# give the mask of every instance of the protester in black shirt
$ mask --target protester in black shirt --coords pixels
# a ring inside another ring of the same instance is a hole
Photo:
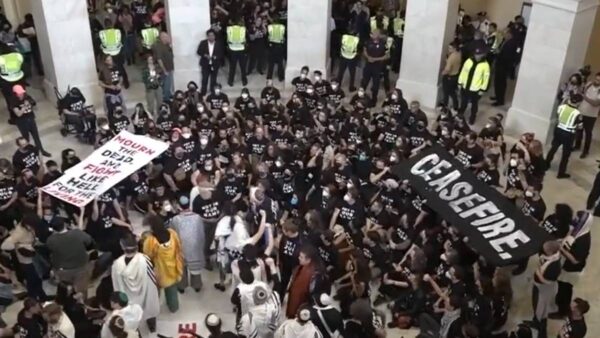
[[[540,187],[532,184],[528,186],[524,193],[525,197],[523,203],[522,210],[524,214],[533,218],[537,222],[535,223],[540,223],[544,218],[546,211],[546,205],[543,199],[540,194]]]
[[[77,156],[75,150],[71,149],[72,148],[68,148],[63,150],[61,156],[62,160],[61,165],[61,171],[64,172],[70,168],[82,161]]]
[[[588,302],[580,298],[575,298],[572,302],[570,308],[571,310],[569,315],[562,326],[557,337],[558,338],[582,338],[586,337],[587,331],[587,327],[584,315],[589,311],[590,307]]]
[[[269,104],[275,105],[281,100],[281,96],[279,91],[277,88],[273,87],[273,83],[272,79],[267,79],[266,85],[263,89],[261,93],[261,106]]]
[[[19,137],[16,141],[18,148],[16,152],[14,153],[12,161],[13,167],[15,171],[20,174],[22,170],[29,169],[36,175],[40,174],[40,169],[42,169],[42,164],[41,160],[39,156],[39,152],[38,148],[32,145],[23,137]]]
[[[213,110],[218,110],[222,108],[223,103],[229,103],[229,99],[227,95],[228,94],[223,93],[220,84],[216,84],[212,93],[211,93],[207,96],[205,101],[208,103],[210,109]]]
[[[128,117],[123,114],[123,107],[119,106],[115,108],[113,116],[110,120],[110,124],[111,130],[114,134],[118,134],[119,132],[123,130],[127,130],[129,126],[131,123]]]
[[[463,164],[465,168],[475,170],[483,166],[484,162],[484,151],[482,147],[477,144],[477,133],[472,132],[467,134],[464,141],[458,146],[456,153],[456,159]]]
[[[36,300],[31,298],[26,298],[23,303],[23,309],[20,310],[17,316],[17,324],[13,330],[18,337],[23,338],[41,338],[46,337],[47,329],[47,324],[42,315],[42,311],[40,303]]]
[[[311,80],[308,77],[309,67],[304,65],[301,69],[301,71],[300,75],[292,80],[292,84],[295,88],[295,92],[300,93],[302,94],[306,92],[308,85],[312,84]]]
[[[566,237],[569,232],[571,223],[573,219],[573,211],[570,206],[566,204],[559,203],[555,205],[554,212],[544,219],[540,226],[548,232],[553,238],[558,239],[562,239]]]
[[[166,182],[172,191],[186,193],[191,190],[192,161],[181,146],[178,146],[174,149],[173,156],[167,159],[163,172],[163,176]]]
[[[275,290],[281,294],[285,294],[285,290],[291,278],[294,268],[298,266],[298,258],[301,248],[305,243],[306,239],[300,234],[298,225],[296,221],[291,218],[282,224],[282,236],[279,242],[279,251],[278,255],[279,259],[279,268],[281,275],[281,285],[283,289]]]
[[[498,155],[490,154],[485,157],[485,162],[483,166],[479,168],[476,174],[477,178],[491,186],[496,188],[500,186],[500,174],[497,167],[498,159]]]
[[[21,173],[21,179],[16,188],[18,195],[19,200],[21,207],[27,211],[31,212],[35,211],[38,197],[38,185],[39,183],[30,169],[23,169]]]
[[[111,140],[114,136],[113,132],[111,130],[109,122],[106,118],[102,117],[97,119],[97,123],[99,128],[98,132],[96,136],[95,148],[99,148],[106,143]]]
[[[9,100],[9,109],[15,114],[15,122],[23,138],[29,141],[30,134],[31,135],[36,146],[44,156],[51,157],[51,154],[44,150],[39,134],[35,118],[34,108],[36,105],[36,101],[26,93],[25,89],[20,85],[14,85],[13,90],[14,95]]]

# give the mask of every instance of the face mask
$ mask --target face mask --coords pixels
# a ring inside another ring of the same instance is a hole
[[[290,202],[292,204],[290,205],[296,206],[298,203],[298,197],[295,195],[294,194]]]
[[[321,80],[321,77],[319,76],[315,76],[315,81],[317,81],[317,82]]]
[[[359,157],[358,157],[360,161],[364,161],[368,159],[367,155],[364,153],[359,154]]]
[[[392,94],[391,99],[394,100],[398,99],[398,96],[397,95],[393,95]]]
[[[212,165],[208,165],[204,167],[205,171],[209,172],[213,170],[213,166]]]
[[[332,84],[331,87],[334,91],[335,90],[338,88],[338,85],[336,84]]]
[[[101,126],[101,129],[107,131],[110,129],[108,125],[105,125]]]
[[[197,109],[200,113],[204,112],[204,106],[198,106]]]
[[[447,136],[449,135],[449,131],[444,129],[444,130],[441,131],[442,136]]]
[[[311,89],[307,89],[306,92],[306,94],[310,94],[309,95],[315,92],[315,91]]]
[[[244,99],[247,99],[249,95],[244,93],[245,94],[243,94],[240,96]]]
[[[305,73],[301,73],[300,75],[301,79],[305,79],[307,75]]]
[[[323,197],[327,198],[331,195],[330,194],[329,190],[325,189],[323,189],[322,194]]]
[[[166,204],[163,206],[163,210],[166,212],[171,212],[172,210],[172,205],[168,204]]]
[[[111,8],[107,8],[106,11],[110,14],[112,14],[113,13],[113,9]]]
[[[201,138],[200,140],[200,144],[203,145],[207,145],[208,141],[206,138]]]
[[[360,91],[359,90],[358,95],[359,97],[363,97],[364,96],[364,92]]]
[[[488,129],[492,128],[493,125],[491,123],[487,123],[485,126],[486,129]]]
[[[221,91],[220,89],[215,89],[215,94],[218,95],[222,92]]]
[[[534,193],[533,192],[528,190],[528,191],[525,192],[525,196],[530,198],[534,196]]]
[[[390,157],[390,162],[394,163],[395,162],[397,161],[397,157],[393,155],[391,156]]]
[[[345,197],[343,198],[344,200],[345,201],[349,203],[352,199],[350,195],[347,194],[343,196]]]
[[[166,115],[164,116],[168,115],[168,110],[164,109],[161,109],[161,111],[162,115]]]
[[[515,159],[510,159],[509,163],[511,167],[516,167],[518,163],[519,162]]]
[[[452,276],[449,270],[445,272],[445,274],[446,278],[451,279],[452,279]]]
[[[191,137],[192,134],[190,133],[184,133],[183,132],[182,137],[187,139]]]
[[[222,108],[223,113],[224,112],[228,112],[229,111],[229,107],[227,106],[223,107]]]
[[[47,215],[44,215],[43,218],[46,222],[50,222],[53,218],[53,215],[51,214]]]
[[[276,167],[282,167],[283,163],[280,161],[276,161],[275,163]]]

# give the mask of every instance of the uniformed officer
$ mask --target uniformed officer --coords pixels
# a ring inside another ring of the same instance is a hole
[[[229,70],[228,85],[233,87],[236,65],[239,64],[240,68],[243,86],[247,86],[246,65],[247,61],[246,48],[246,28],[240,18],[231,25],[227,27],[227,39],[229,55]]]
[[[389,17],[384,14],[384,10],[381,6],[377,11],[375,16],[371,16],[369,26],[371,33],[376,30],[380,31],[380,33],[388,35],[387,34],[387,33],[390,27],[390,21]]]
[[[402,50],[403,40],[405,21],[405,13],[402,9],[398,14],[392,21],[392,28],[395,47],[391,56],[391,68],[395,73],[399,72]]]
[[[8,48],[6,48],[0,56],[0,88],[5,99],[8,107],[10,106],[10,101],[9,101],[13,94],[13,87],[17,84],[24,84],[24,72],[22,71],[22,67],[24,60],[22,54]],[[10,114],[9,123],[14,124],[15,116],[11,109],[9,109]]]
[[[485,50],[479,48],[475,50],[475,55],[467,59],[464,63],[460,72],[458,82],[461,89],[461,106],[458,112],[463,115],[469,103],[471,104],[471,114],[469,118],[469,123],[474,124],[478,110],[478,103],[481,97],[488,88],[490,76],[490,66],[486,58]]]
[[[579,94],[571,94],[567,103],[559,106],[557,111],[558,117],[558,123],[555,128],[551,148],[548,153],[546,159],[546,166],[549,168],[553,160],[555,154],[558,148],[562,146],[562,153],[557,178],[568,178],[571,176],[566,173],[568,162],[570,157],[575,136],[577,129],[582,129],[582,116],[577,108],[584,98]]]
[[[372,88],[372,106],[376,102],[380,84],[380,78],[387,59],[389,57],[386,51],[386,41],[382,39],[379,30],[375,30],[371,32],[369,41],[366,43],[363,54],[366,60],[366,61],[363,71],[363,75],[361,83],[361,88],[367,88],[371,80],[373,81]]]
[[[145,53],[150,53],[154,44],[158,39],[160,32],[155,26],[154,28],[148,20],[144,25],[144,28],[140,32],[141,38],[141,42]]]
[[[274,22],[268,25],[268,42],[269,46],[268,53],[268,64],[267,79],[272,79],[274,68],[277,64],[278,72],[278,77],[279,81],[284,81],[284,69],[283,62],[285,54],[285,41],[286,27],[282,23],[281,18],[276,18]]]
[[[348,69],[350,76],[349,91],[353,93],[356,89],[354,85],[355,81],[355,77],[359,51],[360,47],[360,39],[355,30],[351,28],[348,33],[343,35],[341,40],[340,61],[337,79],[342,83],[345,71]]]
[[[122,40],[122,34],[120,30],[114,27],[114,24],[109,20],[105,20],[105,28],[99,32],[99,37],[100,39],[102,52],[106,55],[110,55],[115,63],[123,79],[123,86],[127,89],[129,86],[128,76],[123,63],[125,62],[122,47],[123,47]]]
[[[391,69],[391,57],[395,52],[396,47],[395,43],[395,39],[391,36],[385,37],[386,45],[385,44],[386,50],[387,60],[385,61],[385,65],[382,71],[383,85],[386,93],[390,91],[391,87],[389,73]]]

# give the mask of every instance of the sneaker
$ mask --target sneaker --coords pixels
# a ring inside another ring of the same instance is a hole
[[[44,150],[43,151],[42,149],[41,154],[46,157],[51,157],[52,155],[52,154]]]
[[[223,284],[219,283],[215,283],[214,286],[217,289],[222,292],[225,292],[225,286]]]
[[[580,159],[584,159],[587,158],[588,154],[587,152],[583,152],[582,154],[581,152]]]
[[[504,106],[504,103],[500,102],[495,102],[491,104],[491,105],[495,107]]]
[[[564,173],[562,174],[558,174],[557,177],[559,179],[563,179],[570,178],[571,176],[570,174]]]
[[[180,294],[184,294],[185,290],[183,289],[177,289]]]

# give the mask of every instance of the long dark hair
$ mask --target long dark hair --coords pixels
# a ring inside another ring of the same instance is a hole
[[[224,217],[230,216],[229,223],[230,229],[233,231],[234,226],[236,221],[235,218],[237,211],[235,204],[230,201],[228,201],[224,204],[223,209]]]
[[[152,233],[157,239],[161,243],[167,242],[170,238],[170,234],[164,224],[163,220],[160,216],[156,215],[149,215],[147,218],[147,223],[150,225]]]

